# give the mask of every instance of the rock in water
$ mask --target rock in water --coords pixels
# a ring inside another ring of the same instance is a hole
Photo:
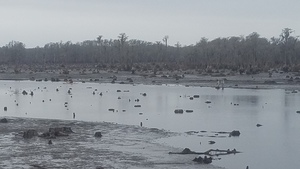
[[[24,89],[22,93],[23,95],[27,95],[28,94]]]
[[[35,130],[31,130],[33,129],[29,130],[28,130],[23,133],[23,138],[31,138],[38,135],[37,131]]]
[[[93,135],[98,138],[102,137],[102,136],[101,132],[97,132]]]
[[[255,125],[258,127],[259,127],[263,126],[260,124]]]
[[[72,127],[58,127],[54,128],[49,128],[49,131],[44,133],[40,135],[40,137],[49,138],[53,138],[63,136],[69,136],[70,133],[74,133],[71,128]]]
[[[8,120],[5,118],[4,118],[0,120],[0,123],[8,123]]]
[[[209,141],[209,144],[215,144],[215,141]]]
[[[197,95],[192,96],[195,98],[199,98],[201,96]]]
[[[203,159],[201,156],[197,156],[199,157],[196,157],[193,161],[197,162],[201,164],[208,164],[212,163],[212,157],[207,158],[207,156],[203,156],[205,157]]]
[[[194,153],[188,148],[186,148],[180,153],[185,154],[189,154]]]
[[[194,159],[192,160],[199,163],[203,163],[203,159],[200,155],[199,157],[197,157]]]
[[[204,156],[203,162],[204,164],[208,164],[212,163],[212,157],[207,158],[207,156]]]
[[[173,112],[177,114],[182,114],[183,113],[183,109],[177,109]]]
[[[240,136],[240,131],[236,130],[234,130],[228,135],[231,136]]]
[[[212,101],[208,100],[204,103],[210,104],[211,102]]]

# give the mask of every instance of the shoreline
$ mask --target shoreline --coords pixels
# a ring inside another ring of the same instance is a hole
[[[154,85],[171,84],[187,86],[212,87],[216,87],[218,82],[224,80],[224,88],[252,89],[275,89],[296,90],[300,89],[300,80],[299,73],[295,72],[285,73],[274,73],[271,78],[267,73],[263,73],[252,75],[241,75],[237,74],[225,75],[220,76],[220,74],[203,75],[201,74],[187,74],[179,76],[177,72],[170,72],[166,71],[154,76],[153,74],[149,73],[141,73],[132,74],[129,72],[122,71],[114,72],[102,71],[98,73],[89,73],[81,74],[78,72],[74,72],[66,75],[56,72],[48,73],[44,72],[40,73],[29,73],[27,72],[15,74],[13,73],[0,73],[0,80],[17,81],[29,80],[34,81],[51,81],[51,79],[55,79],[61,81],[83,82],[102,83],[136,84]]]
[[[193,168],[220,168],[212,165],[204,165],[198,164],[192,161],[195,155],[169,155],[168,152],[173,151],[182,151],[179,149],[155,142],[156,139],[170,137],[176,135],[175,133],[153,128],[146,128],[137,126],[118,124],[107,122],[91,122],[71,120],[46,119],[34,118],[7,117],[8,123],[0,123],[0,139],[1,143],[0,148],[0,168],[12,169],[19,168],[29,168],[27,169],[41,168],[45,169],[52,168],[81,168],[102,169],[107,168],[111,169],[116,168],[141,168],[145,169],[152,168],[157,168],[162,169],[166,167],[175,168],[179,167],[184,169]],[[49,139],[36,136],[29,138],[23,138],[23,132],[31,129],[35,130],[40,134],[47,131],[50,127],[70,127],[74,133],[65,136],[53,138],[51,144],[48,143]],[[102,132],[102,137],[98,138],[93,135],[97,132]]]

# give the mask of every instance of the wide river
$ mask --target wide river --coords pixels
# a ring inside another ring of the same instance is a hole
[[[204,87],[189,87],[177,85],[138,85],[116,84],[83,83],[43,82],[21,81],[0,81],[0,116],[26,117],[52,119],[73,120],[75,114],[75,120],[90,121],[102,121],[133,125],[142,125],[146,127],[164,129],[169,131],[181,133],[179,136],[157,140],[157,142],[171,146],[183,148],[187,147],[194,151],[202,152],[211,149],[235,149],[242,152],[238,154],[222,156],[220,160],[214,160],[213,165],[232,169],[242,169],[248,166],[252,169],[281,169],[286,168],[295,169],[300,166],[299,156],[300,152],[300,114],[296,113],[300,108],[300,94],[294,92],[277,89],[264,90],[260,89],[237,89],[225,88],[224,90]],[[230,132],[238,129],[242,134],[238,137],[228,137],[228,134],[219,134],[215,132]],[[184,113],[173,113],[177,109],[183,109]],[[28,95],[22,95],[24,89]],[[208,143],[213,140],[215,144]],[[262,127],[256,127],[259,123]],[[29,94],[32,90],[33,96]],[[186,110],[193,110],[187,113]],[[3,107],[7,107],[6,112]]]

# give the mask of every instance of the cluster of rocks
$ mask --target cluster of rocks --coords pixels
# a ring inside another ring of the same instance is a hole
[[[208,164],[212,163],[212,157],[210,157],[204,156],[204,158],[200,156],[199,156],[194,159],[193,160],[193,161],[203,164]]]
[[[49,130],[48,131],[41,134],[37,134],[39,133],[37,131],[33,129],[29,129],[29,130],[23,132],[23,138],[29,139],[34,137],[36,136],[47,139],[55,139],[57,137],[63,137],[68,136],[72,133],[74,133],[71,128],[72,127],[56,127],[54,128],[49,128]],[[98,138],[102,137],[102,136],[101,132],[97,132],[93,135]],[[51,142],[52,144],[52,141]]]
[[[23,132],[23,138],[32,138],[36,136],[48,139],[52,139],[58,137],[65,136],[69,136],[70,133],[74,133],[70,127],[57,127],[55,128],[49,128],[49,131],[45,132],[41,134],[37,134],[39,133],[35,130],[33,129],[26,130],[28,131]]]
[[[211,157],[215,156],[226,155],[232,154],[241,153],[235,149],[231,150],[230,149],[226,150],[215,149],[211,149],[204,152],[197,152],[193,151],[188,148],[185,148],[183,151],[179,152],[169,152],[169,154],[178,154],[185,155],[192,154],[196,154],[199,156],[193,159],[193,161],[194,161],[201,164],[208,164],[212,163],[212,160],[216,160]],[[203,155],[204,155],[204,157],[200,156]],[[207,157],[208,156],[210,157]]]
[[[69,136],[69,134],[74,133],[70,127],[58,127],[56,128],[49,128],[49,131],[47,132],[45,132],[40,135],[39,136],[39,137],[48,138],[54,138],[64,136]]]

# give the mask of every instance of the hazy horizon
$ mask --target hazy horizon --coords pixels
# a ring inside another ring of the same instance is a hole
[[[79,0],[54,0],[50,1],[42,0],[14,0],[6,1],[0,0],[0,13],[1,17],[0,46],[4,46],[13,40],[22,42],[29,48],[38,46],[42,47],[46,44],[52,42],[65,42],[70,41],[73,43],[96,39],[100,34],[105,39],[116,39],[120,33],[126,33],[129,39],[137,39],[152,42],[161,41],[165,34],[169,36],[169,44],[173,45],[178,42],[183,45],[187,45],[194,44],[204,37],[210,40],[220,37],[240,36],[241,35],[246,36],[253,32],[257,32],[261,37],[270,38],[279,36],[283,28],[290,28],[295,30],[294,36],[300,35],[300,23],[296,22],[300,13],[298,9],[300,1],[292,0],[288,1],[278,0],[251,1],[241,0],[232,0],[226,1],[214,0],[210,1],[198,0],[191,0],[187,1],[179,0],[166,0],[162,1],[156,0],[147,1],[133,0],[124,1],[120,0],[105,1],[103,0],[91,0],[87,1]]]

